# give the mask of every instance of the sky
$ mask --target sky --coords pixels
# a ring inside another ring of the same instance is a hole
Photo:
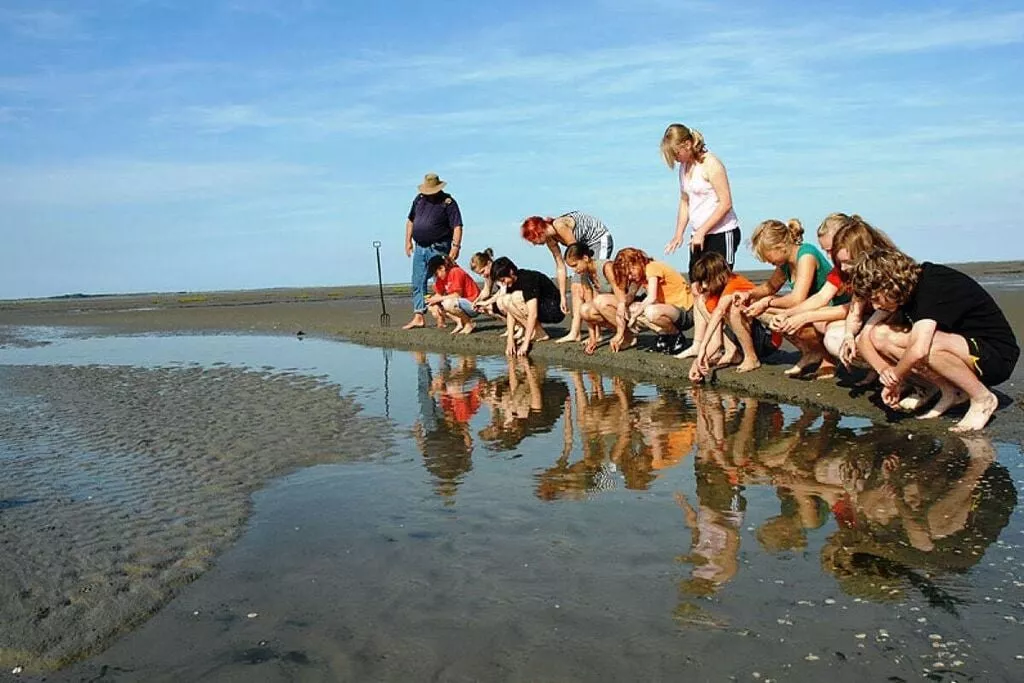
[[[599,216],[612,228],[617,247],[636,246],[659,255],[674,231],[679,181],[661,159],[658,144],[669,122],[698,128],[727,169],[745,238],[762,219],[800,217],[809,236],[829,212],[860,213],[918,260],[953,261],[1024,259],[1021,216],[1024,210],[1024,11],[1019,2],[790,2],[683,0],[614,0],[542,2],[290,0],[0,0],[0,299],[84,293],[179,291],[355,284],[377,280],[372,240],[381,240],[385,282],[407,282],[411,268],[403,250],[405,216],[425,172],[438,172],[461,207],[465,223],[464,258],[487,246],[521,265],[554,272],[549,252],[522,241],[517,229],[524,217],[580,210]],[[736,259],[739,269],[757,266],[746,243]],[[682,254],[668,259],[682,269]]]

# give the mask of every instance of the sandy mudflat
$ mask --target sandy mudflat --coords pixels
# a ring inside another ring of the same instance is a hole
[[[504,342],[495,335],[499,328],[496,322],[483,323],[476,334],[454,338],[437,330],[402,331],[400,327],[408,318],[410,310],[408,295],[391,293],[386,299],[392,326],[380,327],[380,304],[375,287],[352,287],[260,290],[233,292],[155,294],[0,302],[0,345],[20,339],[16,326],[52,326],[76,328],[88,334],[215,332],[294,334],[300,331],[315,336],[350,340],[366,344],[477,355],[502,354]],[[787,379],[781,372],[796,358],[793,354],[779,353],[757,372],[741,376],[730,370],[718,373],[717,382],[722,387],[794,403],[813,403],[836,408],[846,414],[866,416],[878,422],[900,420],[906,426],[923,430],[943,430],[952,423],[947,419],[923,423],[885,412],[877,400],[831,381],[807,381]],[[668,383],[684,382],[688,363],[640,351],[613,354],[604,349],[588,358],[578,348],[543,343],[532,352],[535,357],[571,367],[581,366]],[[1021,338],[1024,327],[1024,266],[1022,262],[969,263],[960,267],[981,281],[994,283],[990,289]],[[987,432],[1002,440],[1019,441],[1024,434],[1024,417],[1021,400],[1024,395],[1024,368],[1020,364],[1011,379],[1000,387],[1002,406]]]
[[[6,482],[0,489],[0,621],[3,625],[0,670],[21,666],[27,671],[54,669],[106,646],[112,638],[146,620],[186,584],[207,570],[214,558],[238,536],[249,514],[251,494],[269,482],[303,466],[381,456],[388,444],[383,420],[359,416],[360,407],[336,387],[314,378],[224,367],[143,368],[84,366],[0,366],[0,457]]]

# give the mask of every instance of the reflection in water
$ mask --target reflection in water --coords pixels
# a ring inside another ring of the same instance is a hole
[[[757,550],[780,557],[809,551],[811,532],[821,529],[820,565],[848,594],[876,600],[895,600],[914,590],[936,606],[955,612],[957,599],[942,588],[941,576],[973,567],[1007,524],[1018,498],[1007,468],[995,462],[995,448],[983,437],[913,438],[884,428],[865,432],[842,426],[838,412],[813,408],[783,409],[774,403],[725,395],[709,387],[655,393],[626,379],[576,371],[555,371],[522,359],[509,360],[494,378],[487,378],[473,359],[440,357],[436,376],[424,354],[418,354],[420,417],[413,429],[436,492],[452,505],[459,484],[471,470],[475,434],[484,450],[501,452],[519,449],[554,454],[553,461],[534,469],[535,495],[542,500],[586,500],[621,489],[646,491],[675,468],[669,486],[680,487],[680,466],[692,454],[694,490],[673,494],[690,537],[689,551],[677,559],[686,571],[678,586],[683,601],[677,613],[688,613],[687,599],[715,594],[738,575],[745,526],[752,526]],[[755,488],[771,490],[773,504],[751,516],[749,496]],[[470,426],[483,406],[479,427]]]

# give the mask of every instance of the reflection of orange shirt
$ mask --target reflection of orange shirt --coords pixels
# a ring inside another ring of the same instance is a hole
[[[675,466],[689,454],[696,440],[696,423],[685,423],[666,437],[666,446],[664,455],[660,460],[652,461],[652,469],[662,470]]]
[[[708,295],[706,299],[707,311],[712,312],[716,309],[721,297],[724,296],[728,297],[737,292],[743,292],[752,290],[756,287],[751,281],[741,275],[733,273],[727,283],[721,295],[717,296]]]
[[[442,410],[456,421],[463,424],[468,423],[481,406],[480,391],[479,385],[475,385],[469,391],[453,395],[446,393],[439,398]]]

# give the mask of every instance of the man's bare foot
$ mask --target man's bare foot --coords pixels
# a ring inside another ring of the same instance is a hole
[[[914,412],[922,407],[936,396],[939,392],[939,388],[933,385],[924,387],[913,385],[909,393],[899,401],[898,408],[905,411]]]
[[[745,359],[736,369],[736,373],[743,373],[755,370],[761,367],[759,360],[755,359],[749,361]]]
[[[463,325],[461,329],[460,329],[458,334],[467,335],[473,332],[475,328],[475,324],[471,322]]]
[[[954,426],[950,428],[950,431],[959,433],[975,431],[979,430],[985,427],[992,415],[998,407],[998,399],[990,390],[982,397],[975,400],[971,400],[970,407],[966,415]]]
[[[695,339],[691,345],[675,356],[675,358],[679,359],[683,359],[692,358],[696,357],[699,349],[700,341]]]
[[[407,330],[421,328],[425,327],[425,322],[424,318],[422,314],[415,314],[411,320],[404,325],[402,329]]]
[[[582,336],[578,332],[574,334],[570,332],[570,333],[554,341],[555,344],[560,344],[572,342],[578,342],[582,340]]]
[[[954,406],[964,403],[968,398],[966,394],[950,385],[949,389],[945,387],[940,387],[941,394],[939,399],[933,408],[918,417],[918,419],[932,419],[942,415]],[[988,415],[992,415],[990,411]]]

